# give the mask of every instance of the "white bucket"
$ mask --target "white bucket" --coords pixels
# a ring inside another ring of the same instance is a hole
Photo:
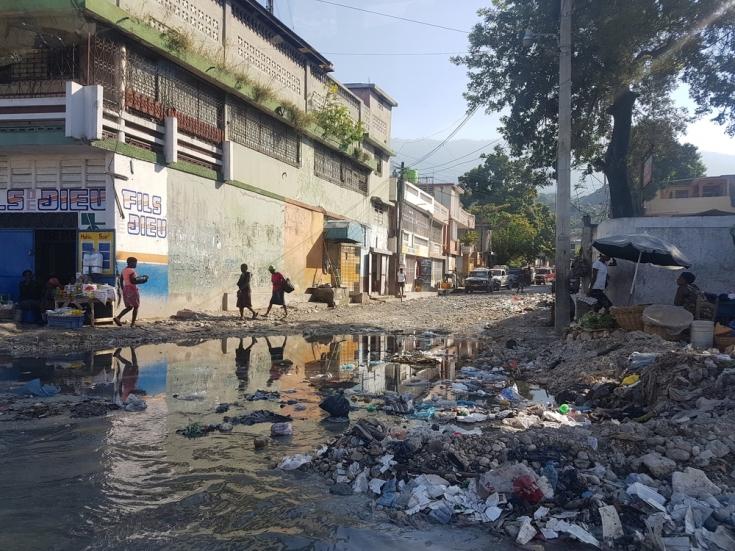
[[[690,342],[695,348],[706,349],[713,347],[714,321],[693,321],[691,325],[691,333]]]

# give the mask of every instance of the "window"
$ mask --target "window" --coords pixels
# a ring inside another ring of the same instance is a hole
[[[715,184],[713,185],[709,185],[703,186],[702,193],[702,197],[719,197],[724,195],[721,184]]]
[[[359,165],[348,158],[342,156],[319,144],[315,144],[314,174],[319,177],[329,181],[346,189],[367,195],[368,191],[368,172]]]
[[[687,190],[674,190],[673,194],[673,198],[678,199],[682,199],[689,198],[689,191]]]
[[[241,104],[233,108],[230,123],[230,138],[237,143],[293,165],[298,165],[300,161],[300,140],[297,133],[286,125],[253,108]]]

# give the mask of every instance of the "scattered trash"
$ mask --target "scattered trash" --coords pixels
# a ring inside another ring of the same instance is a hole
[[[254,447],[256,450],[265,448],[268,444],[268,439],[264,437],[260,436],[258,436],[254,438]]]
[[[319,405],[320,408],[330,414],[331,417],[338,418],[344,418],[348,417],[351,409],[349,401],[341,394],[333,394],[324,399]]]
[[[41,397],[47,397],[54,396],[60,392],[60,390],[58,386],[48,384],[42,385],[41,380],[37,378],[28,382],[22,387],[16,391],[18,395]]]
[[[139,412],[145,410],[147,407],[147,403],[136,395],[134,394],[130,394],[124,406],[125,411],[132,412]]]
[[[271,436],[277,437],[284,436],[289,436],[293,435],[293,428],[291,422],[281,422],[275,423],[271,426]]]
[[[617,511],[613,505],[608,505],[598,509],[601,518],[603,535],[603,540],[613,540],[623,536],[624,534],[621,522]]]
[[[281,396],[278,391],[274,391],[260,390],[260,389],[245,398],[249,401],[272,400],[279,400]]]
[[[386,392],[384,397],[385,403],[384,401],[383,411],[395,414],[410,414],[414,412],[414,406],[413,399],[408,395],[391,392]]]
[[[198,401],[206,399],[206,393],[207,392],[203,391],[196,392],[187,394],[173,394],[173,398],[184,401]]]
[[[286,457],[282,459],[277,468],[283,470],[294,470],[312,461],[312,456],[307,454],[297,454],[295,455]]]
[[[217,428],[216,425],[204,425],[195,422],[188,425],[183,429],[176,430],[178,434],[181,434],[187,438],[194,438],[203,437]]]
[[[225,403],[221,403],[220,405],[219,403],[215,409],[215,413],[222,414],[220,413],[225,413],[229,410],[230,406],[230,404]]]
[[[239,424],[247,426],[263,423],[272,423],[289,422],[293,419],[289,416],[282,415],[266,410],[258,410],[236,417],[224,417],[224,421],[229,422],[235,425]]]

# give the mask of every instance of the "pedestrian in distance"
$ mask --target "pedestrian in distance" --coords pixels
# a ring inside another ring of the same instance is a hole
[[[270,302],[265,314],[266,318],[269,314],[273,305],[279,305],[283,307],[284,311],[284,319],[288,316],[288,310],[285,301],[285,289],[286,279],[280,272],[276,271],[275,267],[271,265],[267,270],[271,273],[272,293]]]
[[[136,272],[137,260],[134,256],[127,259],[127,266],[123,270],[120,277],[120,284],[122,288],[122,296],[125,308],[119,314],[112,319],[117,326],[122,326],[121,318],[132,310],[132,315],[130,327],[134,327],[136,322],[140,305],[140,297],[138,285],[147,282],[147,276],[138,276]]]
[[[251,284],[251,272],[249,272],[247,264],[241,264],[241,274],[237,284],[238,289],[237,296],[237,307],[240,313],[240,320],[244,319],[244,309],[247,308],[252,314],[252,319],[256,318],[258,314],[252,307]]]
[[[400,267],[398,271],[397,278],[397,283],[399,295],[401,302],[404,297],[405,293],[406,275],[403,267]]]

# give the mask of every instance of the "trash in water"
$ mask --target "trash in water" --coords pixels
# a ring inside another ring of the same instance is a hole
[[[349,401],[345,398],[343,394],[339,393],[340,394],[333,394],[325,398],[319,405],[320,408],[330,414],[331,417],[339,418],[342,417],[348,417],[351,409]]]
[[[226,403],[221,403],[220,405],[219,403],[215,409],[215,413],[221,414],[222,413],[226,413],[229,409],[230,405]]]
[[[293,435],[293,428],[291,422],[281,422],[275,423],[271,426],[271,436],[289,436]]]
[[[225,417],[224,420],[229,422],[234,425],[239,424],[249,426],[261,423],[267,423],[288,422],[293,419],[289,416],[285,416],[266,410],[258,410],[240,416],[231,418]]]
[[[202,437],[213,431],[217,429],[217,425],[204,425],[196,422],[188,425],[183,429],[180,429],[175,432],[189,438],[195,438]]]
[[[385,392],[383,411],[395,414],[410,414],[414,412],[414,406],[412,396],[405,394],[400,394],[393,392]]]
[[[500,393],[501,398],[510,402],[515,402],[522,401],[523,397],[519,393],[516,385],[512,385],[512,386],[504,388]]]
[[[307,454],[294,454],[296,455],[284,457],[279,464],[277,468],[283,470],[294,470],[312,461],[312,456]]]
[[[134,394],[130,394],[126,403],[124,407],[125,411],[132,412],[137,412],[145,410],[147,408],[147,404],[145,401]]]
[[[173,398],[184,401],[195,401],[204,400],[206,397],[206,391],[199,391],[194,393],[186,394],[173,394]]]
[[[260,389],[245,398],[249,401],[270,400],[276,400],[280,399],[280,394],[278,391],[274,391],[260,390]]]

